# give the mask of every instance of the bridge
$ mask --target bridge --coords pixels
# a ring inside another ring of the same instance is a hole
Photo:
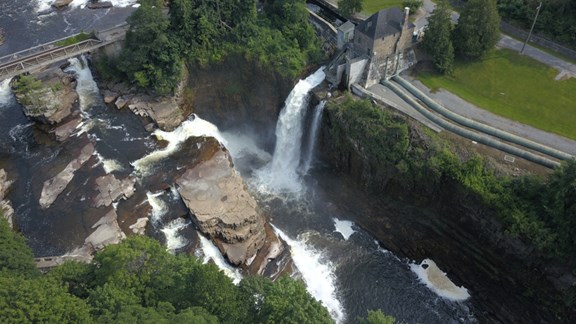
[[[0,58],[0,81],[11,78],[23,73],[35,71],[51,64],[89,52],[124,39],[129,26],[125,23],[105,30],[95,32],[93,37],[70,45],[64,46],[58,44],[65,40],[80,34],[70,36],[14,53]]]

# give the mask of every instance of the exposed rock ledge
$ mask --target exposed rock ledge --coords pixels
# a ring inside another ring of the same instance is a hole
[[[208,160],[204,161],[189,169],[176,180],[179,192],[186,205],[195,217],[195,221],[200,230],[211,238],[230,262],[236,265],[247,264],[247,261],[254,257],[258,251],[264,244],[266,236],[264,229],[265,220],[263,216],[257,209],[257,204],[253,197],[247,192],[243,180],[235,171],[229,155],[224,149],[220,149]]]
[[[49,208],[59,195],[62,193],[73,178],[75,173],[83,164],[87,162],[94,152],[94,145],[91,143],[87,143],[82,149],[78,157],[70,162],[58,175],[44,182],[44,183],[39,202],[40,206],[44,209]]]
[[[10,201],[6,200],[6,195],[13,181],[8,180],[7,174],[4,169],[0,169],[0,208],[3,212],[4,217],[8,220],[10,227],[13,227],[13,223],[12,219],[14,212]]]

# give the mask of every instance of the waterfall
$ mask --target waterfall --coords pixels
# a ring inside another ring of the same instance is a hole
[[[307,243],[307,235],[303,234],[299,235],[296,241],[292,239],[279,229],[272,225],[273,228],[277,235],[289,245],[293,261],[300,273],[307,287],[308,292],[317,300],[321,302],[329,311],[336,323],[342,323],[345,318],[343,307],[337,297],[336,292],[336,284],[335,276],[333,272],[334,266],[329,262],[323,260],[322,254],[310,247]]]
[[[307,175],[311,167],[314,156],[315,148],[322,115],[326,102],[323,100],[316,106],[314,112],[311,124],[310,132],[308,140],[308,144],[307,149],[302,161],[301,171],[302,175]]]
[[[227,276],[232,280],[235,285],[239,284],[242,279],[242,275],[239,270],[239,269],[232,266],[225,260],[220,251],[212,241],[204,237],[202,234],[198,233],[200,241],[200,245],[201,249],[196,255],[198,257],[202,257],[203,263],[205,264],[212,260],[217,267]]]
[[[182,218],[177,218],[170,222],[165,226],[161,230],[165,236],[166,240],[166,248],[170,253],[174,253],[176,249],[184,247],[188,242],[182,235],[179,235],[179,231],[187,226],[191,223]]]
[[[303,125],[304,113],[308,103],[308,95],[311,90],[322,82],[325,79],[324,66],[304,80],[298,82],[285,101],[285,105],[280,114],[276,129],[277,142],[271,163],[261,170],[258,175],[261,182],[259,187],[262,191],[283,192],[301,192],[300,176],[297,173],[301,157],[301,143],[303,131]]]
[[[98,87],[94,80],[86,59],[83,55],[79,58],[73,58],[69,59],[70,65],[65,71],[70,71],[75,73],[77,82],[76,91],[79,96],[80,107],[83,112],[85,112],[92,107],[97,100],[101,100]]]
[[[151,213],[151,220],[154,225],[158,224],[161,220],[168,210],[168,208],[166,204],[163,200],[158,197],[164,194],[163,192],[153,193],[147,191],[147,200],[152,208]]]
[[[13,97],[12,92],[10,87],[10,83],[11,79],[7,79],[0,82],[0,107],[1,107],[9,105],[12,101]]]

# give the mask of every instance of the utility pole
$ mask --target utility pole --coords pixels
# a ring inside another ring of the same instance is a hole
[[[542,1],[540,1],[539,4],[538,8],[537,6],[537,11],[532,25],[527,38],[524,43],[521,49],[520,54],[523,54],[525,47],[531,36],[537,20],[540,10],[542,6]]]

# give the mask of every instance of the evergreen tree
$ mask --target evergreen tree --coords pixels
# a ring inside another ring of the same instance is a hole
[[[465,6],[461,14],[457,25],[454,32],[454,46],[457,54],[467,58],[478,58],[482,56],[495,46],[500,38],[500,17],[497,10],[496,0],[469,0]]]
[[[340,11],[343,15],[347,17],[351,17],[354,13],[360,12],[363,8],[363,0],[338,0],[338,7]]]
[[[454,55],[454,49],[451,38],[453,27],[451,20],[451,10],[446,1],[439,1],[435,9],[429,18],[424,39],[422,43],[424,48],[432,57],[434,65],[441,73],[449,74],[453,71]]]

